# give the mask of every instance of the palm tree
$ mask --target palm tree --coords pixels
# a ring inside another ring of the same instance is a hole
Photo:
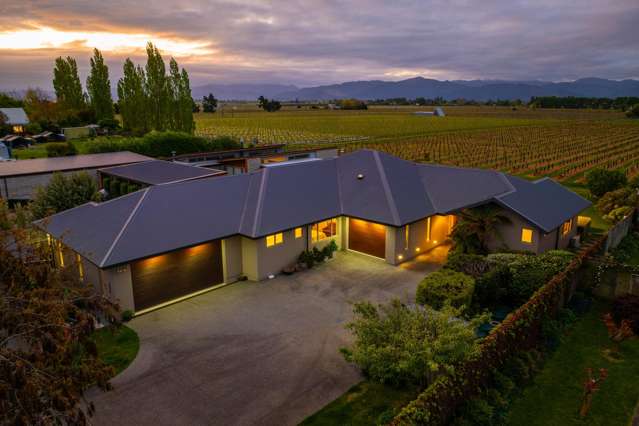
[[[499,225],[512,223],[511,221],[502,211],[498,206],[491,204],[487,204],[478,207],[462,210],[458,215],[458,220],[451,234],[456,250],[457,249],[464,253],[486,254],[489,250],[488,247],[489,241],[493,238],[504,241],[499,231]]]

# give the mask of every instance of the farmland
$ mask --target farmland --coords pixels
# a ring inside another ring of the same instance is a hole
[[[585,171],[593,167],[624,168],[632,175],[639,175],[639,123],[625,118],[622,113],[610,111],[582,110],[534,110],[523,107],[516,110],[504,107],[448,107],[444,118],[414,116],[415,107],[373,107],[366,111],[337,111],[288,108],[275,113],[267,113],[253,109],[238,107],[220,114],[196,114],[196,132],[201,135],[214,136],[227,135],[243,139],[248,143],[288,143],[292,149],[336,144],[346,151],[369,148],[387,152],[407,159],[461,166],[498,169],[514,174],[532,177],[549,175],[563,181],[580,183]]]

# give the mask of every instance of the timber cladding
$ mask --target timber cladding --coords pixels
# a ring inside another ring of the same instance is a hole
[[[375,223],[353,218],[349,218],[349,226],[348,245],[349,249],[357,251],[381,258],[385,258],[385,251],[386,229],[385,225]]]
[[[221,248],[221,240],[215,241],[137,261],[131,262],[131,272],[135,310],[139,311],[188,294],[199,291],[223,282],[223,272]]]

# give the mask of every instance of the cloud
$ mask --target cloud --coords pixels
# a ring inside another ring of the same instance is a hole
[[[176,3],[165,0],[138,2],[119,0],[51,0],[45,1],[4,0],[0,6],[0,33],[48,27],[63,34],[74,33],[73,43],[27,49],[12,49],[0,34],[1,89],[38,85],[49,88],[52,59],[59,54],[71,54],[77,57],[82,72],[86,72],[90,50],[97,41],[79,35],[112,33],[125,40],[135,40],[134,45],[104,52],[115,79],[119,76],[122,60],[128,55],[142,62],[141,51],[135,45],[148,36],[189,70],[194,84],[217,82],[272,82],[310,85],[360,79],[401,79],[420,75],[441,79],[469,79],[473,78],[567,80],[590,76],[618,79],[639,77],[639,58],[636,54],[639,36],[635,28],[639,18],[639,4],[634,0],[565,0],[559,1],[485,0],[481,2],[466,0],[398,0],[394,2],[379,0],[292,0],[285,2],[184,0]]]

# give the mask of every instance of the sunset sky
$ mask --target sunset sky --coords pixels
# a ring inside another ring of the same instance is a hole
[[[50,90],[53,59],[60,55],[72,55],[78,60],[83,80],[88,66],[88,58],[93,47],[101,49],[110,67],[113,81],[120,77],[123,58],[128,56],[142,63],[144,43],[149,39],[157,44],[166,57],[175,56],[191,75],[192,84],[245,82],[294,84],[303,86],[366,79],[396,80],[418,76],[442,79],[570,80],[591,76],[615,79],[639,78],[639,1],[627,0],[445,1],[325,1],[321,0],[268,2],[253,0],[224,1],[184,0],[175,1],[73,0],[1,0],[0,8],[0,90],[12,90],[38,86]]]

